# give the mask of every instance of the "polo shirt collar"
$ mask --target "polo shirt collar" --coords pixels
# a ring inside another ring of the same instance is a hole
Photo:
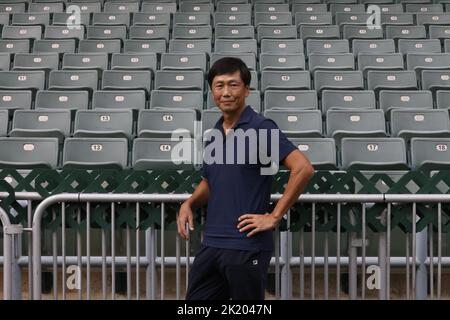
[[[233,128],[234,129],[238,127],[239,125],[244,124],[250,122],[255,112],[249,105],[247,105],[242,112],[239,119]],[[215,125],[215,128],[221,130],[223,129],[222,125],[224,120],[223,115],[222,115]]]

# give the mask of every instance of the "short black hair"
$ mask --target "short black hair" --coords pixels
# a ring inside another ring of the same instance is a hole
[[[216,61],[211,67],[208,74],[208,83],[211,88],[213,80],[217,75],[231,74],[239,70],[241,78],[245,86],[249,86],[251,81],[251,73],[246,65],[241,59],[233,57],[225,57]]]

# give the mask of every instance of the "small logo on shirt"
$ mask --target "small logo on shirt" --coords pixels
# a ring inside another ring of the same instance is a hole
[[[253,265],[258,265],[258,260],[253,260],[252,264],[253,262]]]

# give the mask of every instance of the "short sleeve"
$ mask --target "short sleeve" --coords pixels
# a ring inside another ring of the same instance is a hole
[[[274,145],[273,147],[272,134],[275,132],[272,130],[276,130],[278,135],[278,159],[280,164],[292,151],[297,149],[295,145],[290,141],[288,139],[285,134],[281,131],[273,120],[269,119],[265,119],[261,124],[259,128],[267,130],[268,137],[267,142],[268,140],[268,155],[272,156],[272,150],[276,149]]]

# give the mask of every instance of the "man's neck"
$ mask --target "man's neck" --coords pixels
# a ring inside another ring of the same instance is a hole
[[[245,106],[243,106],[243,107],[239,109],[232,113],[223,113],[223,127],[225,131],[227,131],[235,126],[235,125],[239,120],[241,115],[245,108]]]

